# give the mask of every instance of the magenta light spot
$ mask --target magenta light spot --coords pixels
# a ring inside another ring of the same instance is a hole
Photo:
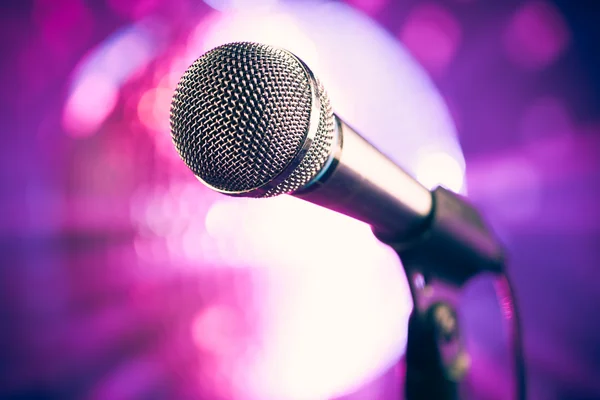
[[[461,41],[461,27],[453,15],[443,7],[433,4],[425,4],[417,7],[410,13],[400,33],[400,39],[429,72],[436,74],[442,73],[452,60]]]
[[[63,112],[63,126],[67,132],[73,136],[89,136],[95,132],[113,110],[118,99],[119,89],[111,78],[102,74],[90,74],[80,81],[74,89],[67,102]]]
[[[142,95],[138,104],[138,117],[143,124],[149,129],[153,131],[159,131],[162,133],[169,131],[169,112],[172,95],[172,91],[167,88],[156,88],[150,89]],[[169,146],[172,146],[169,140]]]
[[[389,0],[347,0],[347,2],[354,7],[369,15],[374,15],[380,12],[389,2]]]
[[[559,13],[554,6],[546,2],[536,0],[527,3],[517,10],[509,22],[504,35],[504,43],[509,58],[519,66],[529,69],[538,69],[546,67],[557,59],[566,49],[570,40],[570,34],[566,25]]]
[[[196,317],[192,325],[192,337],[197,347],[204,352],[215,355],[229,355],[239,349],[240,341],[237,337],[243,334],[240,324],[238,313],[231,307],[219,305],[212,305],[201,311]]]
[[[140,0],[134,1],[112,0],[107,0],[106,2],[111,9],[117,14],[121,16],[135,20],[147,15],[151,12],[157,7],[161,0]]]
[[[114,109],[123,83],[148,63],[158,49],[159,44],[154,36],[159,26],[148,21],[142,21],[117,32],[109,37],[81,60],[73,73],[70,94],[63,112],[63,126],[71,134],[75,136],[87,136],[93,134],[101,125]]]

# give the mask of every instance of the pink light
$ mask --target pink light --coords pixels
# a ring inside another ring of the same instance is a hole
[[[151,12],[160,4],[160,0],[139,0],[133,1],[111,0],[106,0],[109,7],[117,14],[130,19],[135,20],[147,15]]]
[[[170,261],[171,259],[169,252],[164,241],[159,239],[138,237],[134,240],[134,249],[138,257],[145,262],[160,265]]]
[[[400,39],[408,48],[415,57],[432,73],[442,73],[451,61],[455,54],[461,40],[461,29],[459,23],[451,13],[441,6],[434,4],[423,4],[415,8],[409,15],[405,24],[400,33]]]
[[[218,356],[226,356],[231,355],[240,347],[241,341],[239,336],[244,334],[240,321],[240,317],[236,311],[231,307],[220,305],[211,305],[203,310],[197,315],[192,324],[192,336],[195,343],[198,348],[203,351]]]
[[[174,88],[166,87],[170,82],[167,74],[161,80],[161,86],[150,89],[143,93],[137,105],[137,114],[140,121],[147,129],[147,132],[153,136],[155,147],[158,153],[163,156],[165,162],[171,162],[168,167],[181,168],[185,167],[180,162],[178,154],[174,148],[172,142],[169,132],[170,114],[170,105]]]
[[[172,90],[160,87],[147,90],[141,97],[137,108],[139,120],[149,129],[153,131],[159,131],[163,134],[169,131],[169,116],[170,104],[172,96]],[[172,145],[169,140],[169,145],[172,146]]]
[[[504,43],[509,58],[515,63],[522,67],[529,69],[541,69],[555,61],[566,49],[570,40],[570,34],[567,27],[560,14],[553,5],[544,1],[534,0],[527,3],[518,9],[509,22],[504,35]]]
[[[116,104],[118,97],[118,88],[110,77],[103,74],[92,74],[84,77],[73,90],[69,98],[63,111],[63,128],[73,136],[84,137],[93,134],[112,111]]]
[[[72,136],[89,136],[97,130],[114,109],[122,84],[145,65],[160,47],[160,42],[157,37],[161,25],[152,20],[143,21],[121,30],[112,35],[80,61],[73,74],[71,91],[63,112],[63,126]]]
[[[349,0],[346,2],[354,7],[369,15],[375,15],[381,11],[385,7],[386,7],[390,0]]]

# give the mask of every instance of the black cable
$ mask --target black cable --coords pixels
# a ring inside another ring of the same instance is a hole
[[[509,340],[513,355],[513,365],[515,377],[515,399],[520,400],[525,400],[527,395],[526,382],[526,372],[520,316],[518,310],[514,289],[514,286],[506,273],[498,276],[495,282],[495,286],[503,317],[504,317],[508,324]]]

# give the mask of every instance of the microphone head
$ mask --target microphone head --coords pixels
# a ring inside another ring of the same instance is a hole
[[[318,81],[304,63],[288,51],[271,46],[253,43],[232,43],[217,47],[197,59],[186,71],[178,84],[172,101],[170,117],[172,139],[181,158],[200,180],[213,189],[229,195],[251,197],[268,197],[295,191],[306,185],[323,169],[334,147],[334,118],[327,94]]]

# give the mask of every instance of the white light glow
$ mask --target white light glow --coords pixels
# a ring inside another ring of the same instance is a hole
[[[63,127],[74,136],[82,137],[92,135],[112,111],[118,101],[119,89],[110,78],[102,74],[89,74],[82,78],[72,92],[65,106],[63,114]]]
[[[273,302],[269,307],[269,323],[262,328],[266,344],[261,360],[251,367],[255,372],[250,379],[261,398],[296,399],[313,399],[342,393],[362,382],[366,370],[391,361],[406,343],[406,322],[411,305],[404,275],[398,264],[396,255],[377,241],[367,226],[357,221],[290,197],[282,197],[268,200],[229,200],[210,211],[207,217],[207,223],[220,242],[237,243],[236,251],[242,260],[271,270],[270,294],[262,293],[266,303]],[[224,204],[238,204],[238,209],[234,211]],[[231,224],[231,219],[237,219],[237,224]],[[234,229],[221,228],[228,224]]]
[[[279,0],[204,0],[205,3],[216,10],[220,11],[243,10],[254,10],[258,8],[268,8],[273,6],[277,4]]]
[[[447,153],[442,151],[435,151],[426,153],[419,158],[416,169],[416,179],[429,189],[433,189],[440,185],[455,192],[459,192],[463,191],[464,179],[464,170],[460,163],[453,157]]]
[[[70,94],[63,112],[63,126],[68,133],[74,136],[87,136],[93,134],[111,113],[116,105],[121,86],[129,77],[147,64],[160,48],[158,37],[161,27],[153,21],[145,20],[118,31],[103,42],[80,62],[73,75]]]
[[[253,9],[245,12],[235,12],[226,14],[211,26],[202,38],[201,43],[192,46],[195,50],[196,56],[209,50],[221,44],[238,41],[248,41],[268,44],[290,50],[313,68],[318,68],[319,58],[316,44],[310,36],[303,28],[297,19],[291,13],[281,10],[264,11]]]

